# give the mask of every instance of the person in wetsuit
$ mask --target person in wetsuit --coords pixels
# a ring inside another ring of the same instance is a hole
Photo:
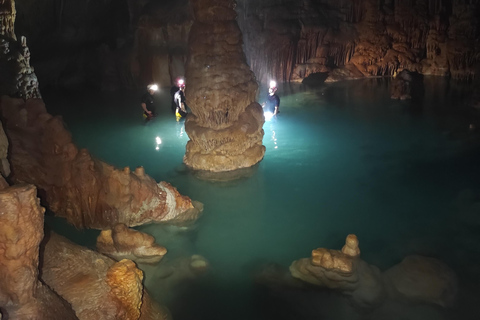
[[[277,86],[276,88],[276,83],[272,81],[270,85],[269,91],[269,95],[266,100],[262,105],[262,108],[263,106],[265,112],[270,112],[274,115],[278,114],[279,113],[280,99],[278,95],[276,94]]]
[[[154,92],[158,90],[158,86],[154,84],[152,84],[147,86],[147,92],[142,95],[141,100],[141,106],[144,111],[144,115],[147,120],[151,120],[155,115],[155,110],[153,105],[154,103]]]
[[[171,109],[173,114],[177,113],[176,112],[177,105],[175,99],[175,95],[178,91],[179,90],[179,86],[176,85],[178,84],[176,84],[172,86],[170,90],[171,100]]]
[[[187,114],[187,106],[185,100],[185,93],[184,95],[185,88],[185,84],[186,83],[183,82],[179,83],[179,90],[175,93],[174,98],[174,99],[176,106],[175,114],[178,122],[181,117],[185,117]]]

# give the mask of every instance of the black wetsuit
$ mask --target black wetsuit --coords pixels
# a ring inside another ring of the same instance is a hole
[[[153,105],[154,100],[153,95],[152,95],[148,92],[144,93],[141,98],[141,103],[145,103],[146,107],[147,110],[152,112],[152,114],[150,115],[146,112],[144,110],[144,113],[147,117],[152,116],[156,113],[155,112]]]
[[[170,93],[172,98],[171,107],[172,112],[175,114],[175,113],[177,106],[175,99],[175,95],[178,91],[179,89],[180,88],[176,86],[172,86]]]
[[[278,106],[277,114],[279,112],[280,100],[280,98],[275,94],[272,95],[269,95],[266,100],[264,110],[267,111],[274,113],[275,111],[275,106]]]
[[[183,91],[179,89],[175,94],[174,96],[174,100],[178,109],[178,111],[182,117],[184,117],[188,114],[182,110],[181,107],[181,103],[183,103],[186,111],[187,106],[185,102],[185,95]]]

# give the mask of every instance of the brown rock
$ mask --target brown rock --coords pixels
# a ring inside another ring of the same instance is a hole
[[[0,100],[0,112],[11,147],[10,162],[13,181],[33,183],[40,190],[44,201],[49,204],[49,209],[66,219],[77,227],[110,228],[120,223],[132,226],[159,221],[193,219],[199,212],[188,197],[180,195],[174,187],[165,182],[158,183],[146,174],[142,168],[137,168],[133,173],[128,170],[119,170],[114,167],[92,157],[85,149],[79,150],[72,142],[71,134],[66,130],[60,117],[53,117],[47,113],[43,102],[38,99],[21,100],[4,97]]]
[[[8,177],[10,173],[10,165],[7,158],[8,154],[8,140],[3,129],[2,123],[0,121],[0,174],[4,176],[4,177]]]
[[[123,224],[118,224],[112,229],[100,231],[101,232],[97,239],[97,250],[101,253],[106,255],[118,261],[125,259],[130,259],[138,263],[144,263],[155,264],[159,262],[167,252],[166,248],[156,244],[153,236],[131,229],[130,229]]]
[[[458,291],[458,281],[454,272],[445,264],[437,259],[415,255],[413,256],[408,256],[399,264],[391,268],[384,273],[384,277],[385,281],[388,285],[389,291],[392,296],[420,302],[433,303],[445,307],[453,305]]]
[[[379,269],[359,259],[358,241],[355,235],[349,235],[342,251],[319,248],[312,251],[312,255],[310,259],[305,258],[293,262],[290,267],[290,272],[293,277],[314,285],[337,290],[350,296],[355,305],[365,308],[370,308],[375,307],[382,303],[385,298],[384,289]],[[347,254],[342,252],[346,250]]]
[[[0,283],[0,313],[8,319],[77,319],[71,307],[38,280],[39,250],[39,245],[43,237],[43,219],[44,209],[39,206],[39,201],[36,196],[36,188],[31,185],[18,185],[0,190],[0,272],[1,276]]]
[[[187,103],[193,113],[187,117],[185,128],[190,140],[187,145],[184,163],[194,169],[218,172],[227,171],[253,166],[263,158],[265,148],[262,144],[263,132],[262,126],[264,121],[261,106],[255,102],[258,87],[253,74],[246,63],[242,48],[242,36],[235,19],[234,1],[202,0],[194,0],[193,5],[196,20],[191,28],[189,42],[189,55],[187,65],[187,82],[186,95]]]
[[[71,304],[79,319],[100,319],[104,320],[113,319],[168,319],[168,313],[153,303],[142,285],[143,274],[132,261],[124,260],[117,262],[105,256],[72,243],[66,239],[52,232],[45,243],[42,271],[42,280],[56,292]]]
[[[358,257],[360,254],[359,244],[358,239],[355,234],[349,234],[346,239],[346,243],[342,249],[342,253],[348,256],[354,257]]]

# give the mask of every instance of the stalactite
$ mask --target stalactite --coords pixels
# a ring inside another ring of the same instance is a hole
[[[16,40],[16,36],[14,31],[14,27],[16,16],[15,0],[0,0],[0,35]]]

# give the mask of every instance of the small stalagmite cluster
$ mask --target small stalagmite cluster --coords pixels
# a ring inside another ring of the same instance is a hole
[[[399,264],[382,273],[376,266],[371,265],[360,259],[360,252],[358,239],[355,235],[351,234],[346,237],[346,243],[341,251],[323,248],[313,249],[311,257],[298,260],[293,262],[290,267],[290,272],[293,277],[317,286],[336,290],[350,297],[355,306],[368,309],[378,307],[384,303],[386,299],[405,300],[420,303],[430,303],[445,307],[452,306],[456,298],[458,287],[456,274],[446,265],[437,259],[420,256],[408,256]]]
[[[211,0],[193,0],[195,20],[190,32],[189,45],[189,53],[186,69],[187,86],[186,93],[187,102],[193,113],[187,117],[185,127],[190,140],[187,144],[184,160],[185,164],[193,169],[220,172],[233,170],[253,166],[263,158],[265,148],[262,144],[264,119],[261,106],[255,100],[258,87],[254,75],[248,66],[242,48],[242,35],[236,21],[235,2],[230,0],[225,1]]]

